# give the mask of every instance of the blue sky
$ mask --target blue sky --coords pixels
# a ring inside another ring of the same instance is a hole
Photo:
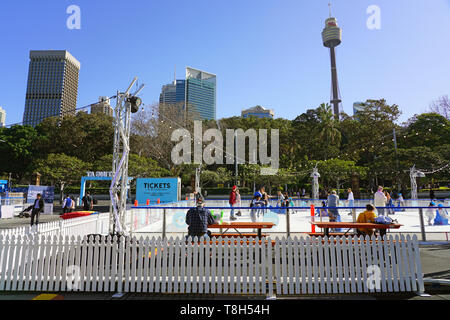
[[[146,104],[157,103],[162,85],[172,81],[175,65],[179,79],[184,77],[184,68],[189,65],[218,75],[218,118],[240,115],[241,110],[258,104],[274,109],[277,117],[292,119],[306,110],[330,100],[331,85],[329,51],[322,46],[321,33],[328,14],[328,0],[193,0],[189,1],[137,0],[122,1],[110,0],[17,0],[2,2],[0,13],[0,31],[2,42],[0,65],[0,104],[7,112],[7,124],[21,122],[24,108],[29,56],[29,50],[69,50],[81,63],[78,108],[93,103],[100,96],[114,95],[117,89],[125,89],[135,75],[147,86],[142,96]],[[426,111],[431,102],[441,96],[450,94],[450,0],[334,0],[333,12],[343,30],[343,43],[337,50],[339,80],[344,109],[348,113],[352,113],[352,102],[370,99],[386,98],[388,102],[398,104],[403,113],[401,120],[405,120],[414,114]],[[74,4],[81,8],[81,30],[70,30],[66,28],[67,7]],[[381,30],[369,30],[365,24],[369,16],[366,12],[369,5],[378,5],[381,10]]]

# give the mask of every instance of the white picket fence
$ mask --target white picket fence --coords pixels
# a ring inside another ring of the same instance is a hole
[[[375,292],[423,292],[424,288],[417,237],[391,236],[387,238],[294,238],[270,240],[255,244],[244,239],[228,241],[199,241],[187,242],[183,239],[119,239],[108,236],[100,238],[25,235],[0,236],[0,291],[33,291],[56,292],[78,291],[85,292],[125,292],[221,294],[299,295],[310,294],[362,293]]]
[[[83,236],[93,234],[101,234],[105,235],[109,233],[109,213],[102,213],[104,214],[99,214],[67,220],[63,220],[41,223],[37,226],[30,227],[30,226],[1,230],[0,235],[4,236],[21,235],[27,235],[36,234],[48,236]]]

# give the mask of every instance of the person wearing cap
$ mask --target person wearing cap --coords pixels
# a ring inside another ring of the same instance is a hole
[[[429,226],[433,225],[433,219],[435,218],[436,206],[435,202],[430,202],[430,203],[427,210],[426,209],[426,214]]]
[[[435,220],[434,221],[434,225],[448,225],[449,216],[447,211],[445,209],[443,204],[439,204],[438,207],[436,214]]]
[[[387,198],[383,191],[383,187],[379,186],[378,189],[378,190],[374,195],[374,204],[379,215],[381,216],[385,214],[385,209],[387,201]]]
[[[192,238],[196,237],[201,238],[199,237],[211,236],[208,230],[208,226],[218,223],[218,221],[214,219],[210,210],[204,208],[205,203],[202,197],[196,200],[196,207],[188,210],[186,217],[186,223],[188,226],[188,234],[187,238],[192,237]]]
[[[254,195],[254,196],[250,205],[251,208],[250,213],[251,221],[253,222],[257,222],[258,219],[260,214],[261,208],[262,207],[264,206],[264,202],[262,199],[261,193],[260,192],[256,192]]]
[[[230,194],[229,200],[229,204],[231,208],[230,216],[230,220],[233,221],[238,219],[234,216],[234,208],[237,202],[237,196],[236,194],[237,186],[233,186],[232,190]]]
[[[338,209],[339,203],[339,196],[338,196],[336,191],[334,190],[332,190],[330,195],[329,195],[327,199],[328,211],[330,219],[330,222],[336,222],[338,219],[339,213]]]

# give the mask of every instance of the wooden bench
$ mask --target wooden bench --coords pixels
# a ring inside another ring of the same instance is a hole
[[[240,229],[257,229],[257,237],[262,240],[262,229],[269,229],[273,228],[276,224],[269,222],[233,222],[231,223],[226,223],[208,226],[208,229],[220,229],[220,236],[223,237],[228,234],[236,234],[234,233],[228,233],[228,230],[232,229],[240,236],[243,234],[237,230]]]
[[[222,234],[218,233],[212,233],[211,237],[220,238],[257,238],[259,237],[257,233],[240,233],[242,234],[235,233],[237,234],[229,233]],[[269,236],[266,234],[261,234],[262,239]]]
[[[329,236],[355,236],[355,234],[353,233],[335,233],[331,232],[330,234],[329,232]],[[313,237],[317,237],[324,236],[324,233],[318,232],[314,232],[316,233],[307,233],[309,236]]]
[[[348,229],[347,233],[352,229],[375,229],[379,230],[381,236],[385,235],[388,229],[398,229],[404,225],[398,224],[392,224],[386,225],[388,224],[365,223],[341,222],[310,222],[311,224],[324,229],[324,236],[330,236],[330,229]]]

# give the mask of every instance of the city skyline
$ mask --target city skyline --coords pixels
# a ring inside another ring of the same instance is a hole
[[[136,75],[147,85],[142,97],[146,105],[158,103],[161,85],[171,81],[170,70],[176,65],[193,65],[203,70],[212,70],[221,77],[217,89],[217,118],[239,115],[243,107],[258,105],[275,105],[278,117],[292,119],[306,111],[330,100],[329,55],[320,42],[320,34],[328,14],[326,0],[309,3],[300,3],[288,0],[281,4],[265,1],[240,4],[236,1],[202,7],[206,1],[198,0],[193,5],[179,4],[176,11],[169,3],[136,1],[136,20],[130,12],[122,19],[134,19],[120,28],[112,23],[118,15],[106,5],[106,1],[95,2],[78,1],[82,14],[81,30],[68,30],[65,25],[67,4],[56,4],[51,1],[43,1],[38,4],[23,2],[29,10],[21,14],[20,23],[12,19],[19,6],[4,4],[11,13],[4,20],[4,41],[14,41],[15,46],[2,53],[0,84],[4,91],[0,103],[8,114],[7,125],[22,122],[23,96],[26,89],[26,56],[30,50],[55,48],[67,50],[83,63],[80,79],[78,108],[93,104],[99,95],[113,95]],[[427,111],[433,101],[450,93],[445,81],[450,64],[446,57],[450,44],[442,40],[450,26],[450,0],[408,2],[401,0],[394,3],[385,0],[377,1],[381,11],[381,30],[369,30],[366,25],[369,15],[366,11],[371,2],[363,0],[333,3],[333,15],[339,18],[340,25],[345,31],[345,43],[339,48],[338,59],[339,78],[344,110],[350,116],[354,102],[385,98],[389,104],[398,104],[403,113],[401,122],[416,114]],[[174,33],[178,26],[167,23],[169,14],[177,19],[187,15],[191,17],[184,27],[189,37]],[[129,37],[132,50],[118,49],[114,42],[118,34]],[[201,18],[207,11],[213,16],[207,28],[200,29]],[[97,15],[107,18],[102,26],[98,22]],[[151,49],[155,42],[159,42],[158,50]],[[172,33],[176,40],[163,38]],[[142,38],[153,39],[145,44]]]

